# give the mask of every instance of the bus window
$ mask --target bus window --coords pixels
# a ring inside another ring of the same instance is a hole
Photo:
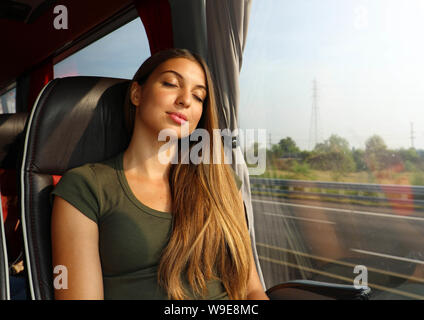
[[[424,6],[421,1],[294,1],[252,1],[248,33],[240,79],[239,128],[244,129],[266,129],[266,138],[253,145],[245,145],[245,153],[250,147],[266,154],[266,170],[260,175],[250,175],[257,248],[267,288],[289,280],[304,279],[370,287],[372,291],[371,299],[424,299],[424,120],[421,107],[424,103],[424,83],[422,79],[424,46],[418,40],[424,25]]]
[[[118,78],[131,78],[142,62],[150,56],[150,51],[146,33],[143,25],[140,19],[136,19],[128,23],[65,59],[54,65],[54,77],[81,76],[102,76]]]
[[[13,88],[4,93],[5,94],[0,95],[0,114],[11,113],[15,113],[16,111],[16,88]]]

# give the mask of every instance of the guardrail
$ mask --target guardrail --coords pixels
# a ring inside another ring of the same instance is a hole
[[[250,182],[252,194],[266,194],[297,195],[320,197],[341,198],[368,201],[398,202],[408,204],[424,205],[424,186],[388,185],[351,183],[329,182],[315,181],[293,180],[270,179],[264,178],[254,178],[250,177]]]

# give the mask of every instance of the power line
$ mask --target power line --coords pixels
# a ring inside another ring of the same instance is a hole
[[[411,131],[410,135],[411,143],[411,148],[415,149],[414,148],[414,140],[415,136],[414,135],[413,122],[410,123],[411,127]]]
[[[269,137],[268,144],[268,148],[271,149],[272,143],[271,132],[269,132],[268,137]]]
[[[315,78],[314,77],[313,84],[312,106],[311,121],[310,125],[309,144],[309,149],[313,149],[319,141],[319,114],[318,101],[317,82]]]

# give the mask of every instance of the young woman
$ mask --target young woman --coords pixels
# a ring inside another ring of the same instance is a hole
[[[186,50],[172,49],[157,53],[144,62],[135,75],[128,91],[125,112],[127,127],[132,138],[127,149],[112,159],[72,169],[65,174],[53,192],[55,196],[52,215],[52,240],[53,266],[65,266],[67,271],[67,288],[55,288],[55,299],[267,299],[259,279],[253,258],[241,194],[237,189],[241,184],[228,164],[183,163],[177,145],[167,151],[167,155],[178,154],[178,163],[164,162],[160,158],[165,142],[157,138],[163,129],[174,130],[180,142],[196,129],[205,129],[213,138],[213,130],[218,128],[217,114],[211,77],[204,60]],[[210,151],[217,142],[210,138]],[[223,163],[223,147],[220,154]]]

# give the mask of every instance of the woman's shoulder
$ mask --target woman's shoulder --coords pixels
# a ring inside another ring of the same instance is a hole
[[[60,196],[89,217],[90,218],[95,221],[99,218],[102,207],[103,190],[107,182],[115,175],[117,162],[117,156],[103,161],[94,163],[88,163],[71,169],[66,172],[55,187],[51,194],[51,200],[53,203],[53,196]]]
[[[114,173],[117,169],[118,165],[118,158],[120,155],[115,156],[99,162],[93,162],[87,163],[77,167],[70,169],[66,172],[64,176],[79,176],[83,178],[93,179],[97,179],[109,176],[109,175]]]
[[[92,190],[92,193],[97,193],[99,187],[104,185],[104,183],[110,181],[112,177],[116,176],[116,171],[119,166],[119,155],[114,156],[114,157],[98,162],[87,163],[70,169],[61,177],[55,188],[55,192],[62,189],[72,189],[77,190],[81,193],[82,190],[88,189]]]

